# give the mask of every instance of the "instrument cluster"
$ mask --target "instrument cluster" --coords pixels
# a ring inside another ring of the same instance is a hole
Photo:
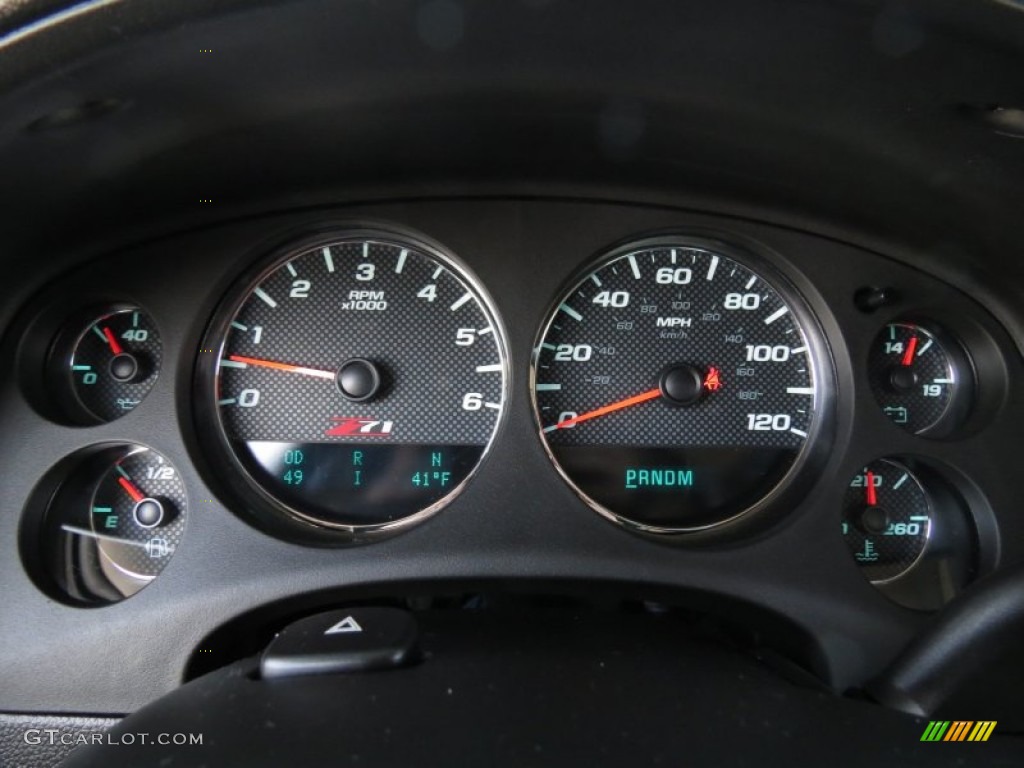
[[[224,256],[224,278],[205,293],[192,350],[179,330],[170,356],[160,316],[135,295],[89,292],[71,304],[49,298],[26,310],[27,335],[16,358],[23,395],[43,418],[88,436],[91,427],[127,423],[164,379],[176,390],[191,460],[225,506],[256,528],[288,542],[320,548],[372,545],[424,522],[455,502],[481,471],[506,472],[503,482],[530,504],[530,482],[499,466],[486,471],[490,451],[509,431],[509,402],[526,402],[532,423],[532,447],[579,502],[607,521],[651,542],[677,544],[680,560],[694,549],[744,545],[783,525],[823,483],[834,486],[833,506],[812,511],[831,519],[854,567],[887,597],[906,607],[928,611],[942,605],[995,562],[998,537],[991,508],[978,483],[956,464],[957,452],[990,423],[1008,386],[998,323],[979,306],[954,317],[900,295],[892,286],[822,284],[773,247],[745,233],[687,224],[630,232],[590,252],[561,253],[562,285],[526,280],[548,308],[524,330],[522,313],[503,318],[509,287],[480,278],[491,257],[450,247],[429,233],[392,221],[305,224]],[[36,584],[59,601],[78,606],[106,605],[130,597],[155,580],[186,540],[195,497],[211,491],[188,487],[173,459],[159,452],[163,436],[128,431],[128,439],[87,440],[46,469],[24,504],[21,541],[24,560]],[[854,455],[842,436],[862,422],[894,450]],[[865,345],[845,336],[828,293],[845,295]],[[839,455],[849,475],[827,478]]]

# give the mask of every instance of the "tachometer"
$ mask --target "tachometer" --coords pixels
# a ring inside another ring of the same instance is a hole
[[[340,231],[288,247],[236,292],[212,328],[204,348],[215,355],[199,367],[200,427],[212,432],[219,459],[229,461],[228,482],[255,505],[318,526],[360,535],[394,528],[442,508],[461,489],[481,460],[499,423],[505,396],[507,366],[503,333],[480,287],[452,257],[423,239],[382,231]]]
[[[707,529],[767,504],[781,493],[805,460],[819,430],[828,396],[824,348],[812,317],[780,277],[745,251],[688,237],[672,236],[632,243],[607,254],[559,299],[541,334],[534,353],[532,389],[542,438],[560,473],[595,510],[618,522],[650,532],[667,533]]]

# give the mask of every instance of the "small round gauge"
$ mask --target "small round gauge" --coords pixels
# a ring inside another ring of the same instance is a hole
[[[49,363],[51,386],[64,411],[75,421],[87,424],[110,422],[130,412],[148,395],[158,376],[162,353],[160,336],[154,324],[147,314],[136,306],[120,306],[86,314],[72,321],[56,341]]]
[[[844,497],[842,520],[843,536],[857,564],[872,583],[882,583],[894,580],[906,574],[921,558],[931,534],[932,505],[923,485],[908,467],[897,461],[882,459],[870,463],[852,480]]]
[[[928,328],[914,322],[895,322],[887,325],[874,341],[869,357],[868,368],[871,387],[884,414],[894,423],[914,434],[935,437],[947,434],[959,424],[969,405],[972,375],[965,353],[951,340],[937,328]]]
[[[380,533],[423,518],[447,504],[464,486],[484,456],[502,415],[508,371],[503,334],[482,290],[452,256],[422,238],[376,230],[351,230],[325,234],[283,249],[232,293],[212,326],[204,348],[216,350],[213,359],[201,357],[198,375],[200,426],[209,435],[231,490],[244,497],[264,522],[286,535],[276,524],[283,516],[351,536]]]
[[[827,410],[830,368],[813,319],[777,274],[745,251],[680,235],[640,241],[615,249],[582,274],[557,301],[535,347],[531,384],[541,438],[561,474],[598,513],[629,527],[652,533],[673,533],[711,528],[776,500],[807,459]]]
[[[109,604],[135,594],[162,572],[180,543],[186,521],[187,503],[184,485],[174,466],[161,454],[143,445],[119,444],[91,449],[64,462],[56,489],[49,497],[40,531],[44,565],[50,579],[58,584],[62,596],[83,604]]]

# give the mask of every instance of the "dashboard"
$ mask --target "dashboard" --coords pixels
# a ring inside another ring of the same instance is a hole
[[[669,614],[729,625],[822,691],[855,697],[940,616],[1024,560],[1017,443],[1024,418],[1024,273],[1018,259],[1020,141],[1002,98],[1018,79],[1019,42],[984,47],[1020,10],[990,2],[970,18],[977,39],[952,31],[950,11],[854,4],[734,4],[750,17],[650,3],[618,57],[602,58],[622,20],[614,4],[595,4],[582,21],[569,2],[497,4],[489,10],[440,1],[424,3],[141,4],[93,3],[30,20],[16,15],[0,41],[7,113],[0,127],[5,223],[0,399],[0,584],[4,589],[1,712],[25,717],[126,716],[254,656],[289,622],[341,605],[459,613],[524,597],[596,603],[616,616]],[[1000,655],[951,699],[948,719],[997,717],[1008,740],[1020,729],[1016,663]],[[836,43],[817,76],[805,66],[822,48],[821,34]],[[865,79],[834,102],[843,70]],[[949,63],[966,50],[981,64],[967,73]],[[707,61],[710,51],[731,46],[747,58]],[[63,69],[45,67],[46,45],[56,46]],[[692,20],[682,45],[658,31],[681,28]],[[392,31],[397,54],[373,48]],[[772,63],[760,80],[749,62]],[[789,59],[775,45],[793,39]]]

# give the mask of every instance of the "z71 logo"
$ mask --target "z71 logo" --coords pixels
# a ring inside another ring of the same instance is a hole
[[[355,417],[332,417],[333,425],[324,432],[325,436],[388,437],[392,434],[393,421],[385,420],[377,420]]]

